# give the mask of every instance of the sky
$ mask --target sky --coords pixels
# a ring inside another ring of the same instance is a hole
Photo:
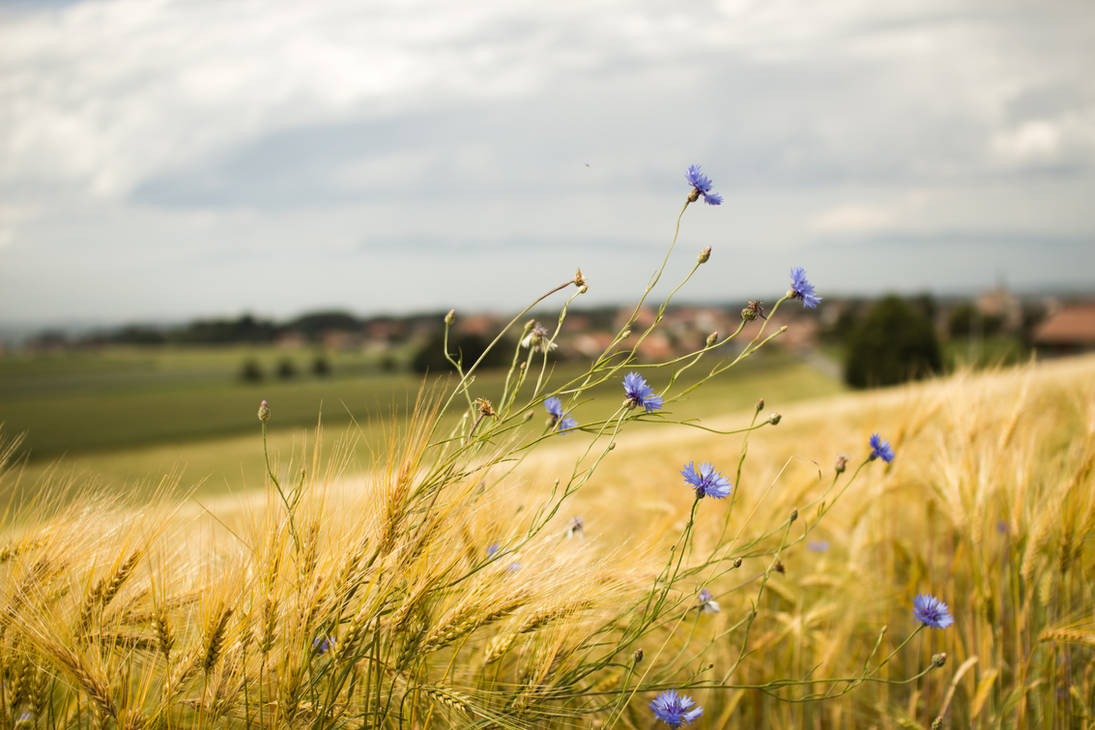
[[[639,293],[663,256],[689,188],[683,173],[699,163],[726,202],[688,207],[664,282],[675,285],[705,245],[714,252],[681,295],[690,300],[776,299],[787,289],[789,268],[803,265],[820,293],[973,292],[1002,283],[1021,291],[1095,288],[1095,3],[901,0],[660,2],[426,0],[405,2],[123,1],[43,2],[0,0],[0,322],[153,322],[250,312],[277,318],[326,307],[361,313],[516,308],[583,270],[589,282],[586,305],[630,301]]]

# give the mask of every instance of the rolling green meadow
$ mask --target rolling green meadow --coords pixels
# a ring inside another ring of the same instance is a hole
[[[33,483],[46,474],[76,476],[138,499],[160,485],[166,473],[176,475],[182,485],[207,493],[261,486],[264,469],[255,413],[259,400],[268,399],[276,413],[269,441],[277,451],[292,455],[312,442],[318,424],[327,435],[322,441],[353,440],[352,467],[367,471],[377,447],[395,420],[407,417],[421,388],[443,387],[451,377],[422,378],[411,373],[381,373],[374,356],[329,354],[332,374],[321,378],[304,374],[288,381],[269,376],[264,382],[246,383],[238,377],[241,363],[251,358],[269,370],[287,356],[305,366],[314,352],[307,349],[287,352],[279,348],[139,348],[107,347],[94,352],[0,357],[0,423],[7,438],[21,437],[16,456],[22,460],[25,479]],[[745,408],[766,393],[774,405],[843,391],[843,385],[791,356],[777,353],[760,353],[727,379],[704,388],[704,396],[681,403],[677,411],[685,419]],[[477,381],[488,397],[501,390],[506,373],[487,371]],[[570,363],[552,373],[555,381],[570,379],[579,369]],[[615,393],[616,384],[606,384],[588,394],[594,401]]]

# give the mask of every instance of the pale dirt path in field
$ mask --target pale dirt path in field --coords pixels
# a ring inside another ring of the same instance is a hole
[[[799,432],[812,438],[850,423],[885,423],[889,412],[920,406],[929,407],[931,402],[946,395],[947,389],[963,387],[963,375],[942,380],[911,384],[885,390],[845,394],[793,404],[785,409],[778,408],[778,403],[768,403],[761,418],[776,410],[783,416],[779,427],[761,429],[760,434],[790,437]],[[586,490],[595,502],[597,487],[609,480],[630,462],[653,454],[678,455],[681,462],[706,460],[704,452],[726,437],[678,425],[639,424],[618,437],[616,448],[605,460],[601,469],[609,474],[606,479],[599,473]],[[1095,382],[1095,354],[1048,361],[994,373],[974,375],[978,387],[1000,392],[1001,398],[1016,390],[1024,373],[1038,382],[1051,381],[1069,387]],[[530,483],[568,476],[571,467],[589,443],[575,436],[564,436],[539,447],[525,459],[513,475],[513,479]],[[178,508],[178,518],[191,518],[211,514],[229,523],[247,514],[255,515],[268,504],[279,506],[266,491],[256,490],[243,494],[229,494],[189,501]],[[367,487],[371,477],[368,472],[344,476],[327,485],[327,500],[333,505]],[[752,416],[750,410],[704,420],[703,425],[720,431],[747,426]],[[681,468],[674,462],[671,471]]]

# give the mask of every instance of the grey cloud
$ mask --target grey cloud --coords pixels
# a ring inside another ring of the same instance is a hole
[[[687,215],[688,245],[714,244],[722,279],[696,279],[713,296],[729,287],[745,288],[762,274],[783,280],[790,256],[816,269],[829,288],[928,287],[934,282],[983,282],[986,257],[996,257],[1017,271],[1077,277],[1095,226],[1087,201],[1095,194],[1095,150],[1084,132],[1095,98],[1089,80],[1095,49],[1091,4],[974,2],[798,4],[774,1],[757,6],[633,4],[439,4],[412,11],[388,4],[267,5],[253,15],[242,6],[218,4],[208,54],[195,58],[189,39],[210,22],[208,5],[177,5],[166,15],[151,13],[131,32],[104,33],[130,61],[114,67],[47,22],[33,27],[37,45],[20,58],[17,43],[0,44],[0,67],[19,68],[20,127],[0,118],[0,149],[18,153],[18,164],[0,172],[0,194],[43,215],[6,224],[3,267],[25,278],[60,260],[53,298],[34,291],[42,306],[128,311],[160,292],[178,315],[202,303],[188,282],[201,281],[223,307],[243,306],[264,293],[255,277],[277,278],[280,266],[304,277],[279,288],[279,305],[291,311],[351,289],[354,307],[517,302],[528,271],[578,258],[599,276],[597,296],[626,296],[608,280],[646,277],[684,194],[683,167],[701,162],[728,203]],[[883,211],[867,233],[820,236],[809,223],[838,209]],[[353,269],[413,271],[420,285],[354,289]],[[126,12],[105,1],[72,21],[125,24]],[[463,283],[489,269],[492,290],[471,292]],[[19,305],[17,287],[0,294],[0,306]],[[171,287],[144,286],[169,270]],[[930,202],[919,208],[900,201],[920,195]],[[324,267],[333,268],[337,285],[323,283]]]

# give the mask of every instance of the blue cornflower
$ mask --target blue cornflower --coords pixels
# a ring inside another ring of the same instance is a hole
[[[330,650],[332,646],[332,639],[328,636],[318,636],[313,642],[313,650],[318,654],[323,654]]]
[[[954,622],[947,605],[942,601],[929,594],[920,594],[914,598],[914,615],[926,626],[943,629],[953,624]]]
[[[632,372],[625,376],[623,383],[626,396],[632,405],[643,405],[647,413],[660,409],[663,405],[663,399],[659,396],[655,395],[653,390],[647,383],[643,377],[637,373]]]
[[[578,422],[572,417],[567,415],[560,419],[556,428],[557,431],[564,431],[572,429],[578,426]]]
[[[870,460],[880,458],[887,463],[893,462],[895,454],[890,443],[882,438],[877,432],[870,437],[869,442],[871,449]]]
[[[721,499],[726,497],[731,493],[732,487],[731,483],[709,463],[702,463],[697,471],[693,461],[680,470],[686,481],[696,490],[697,498],[708,496]]]
[[[500,548],[499,542],[494,542],[487,547],[486,554],[488,558],[493,557],[497,553]]]
[[[555,421],[556,421],[564,416],[561,400],[557,397],[553,396],[546,399],[544,403],[545,408]]]
[[[723,201],[722,196],[716,193],[711,192],[712,182],[708,177],[703,174],[699,165],[691,165],[688,169],[686,176],[687,181],[693,188],[689,196],[689,201],[694,202],[702,195],[707,203],[711,205],[720,205]]]
[[[709,590],[705,588],[698,593],[698,607],[701,612],[708,613],[716,613],[720,612],[720,607],[717,601],[714,600],[713,596]]]
[[[562,404],[559,398],[552,396],[544,401],[544,405],[550,416],[550,425],[555,427],[555,431],[565,431],[577,427],[578,424],[576,420],[568,414],[564,413]]]
[[[674,690],[666,690],[651,701],[650,706],[657,718],[671,727],[676,728],[689,724],[702,715],[702,707],[698,706],[690,710],[695,703],[690,697],[680,694]]]
[[[790,271],[791,279],[791,290],[790,294],[791,298],[801,299],[805,308],[815,308],[822,299],[822,297],[816,296],[816,291],[814,286],[806,279],[804,268],[800,267],[795,267]]]
[[[829,542],[825,540],[809,541],[807,548],[813,552],[827,552],[829,549]]]

